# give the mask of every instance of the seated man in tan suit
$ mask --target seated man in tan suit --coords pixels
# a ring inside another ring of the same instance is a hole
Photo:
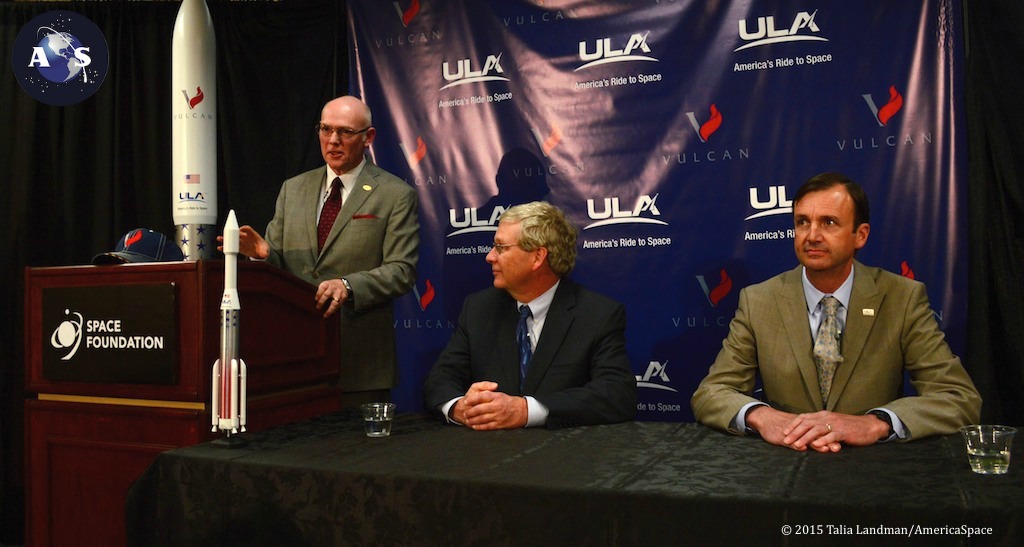
[[[690,401],[698,422],[734,433],[755,433],[770,443],[805,451],[838,452],[843,444],[863,446],[890,439],[906,440],[955,432],[959,426],[978,422],[981,398],[957,356],[951,352],[933,316],[923,284],[854,260],[855,252],[866,244],[870,230],[868,200],[861,186],[839,173],[824,173],[807,180],[794,197],[795,250],[800,266],[740,292],[738,308],[720,352]],[[904,370],[908,372],[918,395],[902,397]],[[758,374],[763,382],[764,402],[751,397]]]

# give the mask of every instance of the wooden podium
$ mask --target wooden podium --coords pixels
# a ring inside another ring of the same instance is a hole
[[[205,261],[26,269],[26,430],[26,546],[111,545],[125,544],[124,504],[128,488],[161,451],[223,437],[211,431],[210,399],[212,366],[220,351],[220,306],[224,283],[224,261]],[[325,320],[315,307],[313,286],[283,271],[261,262],[238,262],[240,356],[248,365],[248,431],[258,430],[339,410],[341,397],[334,385],[339,373],[338,316]]]

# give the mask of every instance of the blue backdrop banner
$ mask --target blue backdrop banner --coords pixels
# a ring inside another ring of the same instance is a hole
[[[450,336],[465,296],[492,283],[485,259],[501,212],[515,204],[542,198],[564,209],[581,232],[574,280],[626,304],[628,350],[639,388],[638,420],[692,421],[689,399],[722,345],[741,288],[796,266],[790,198],[803,181],[822,171],[839,171],[863,184],[872,202],[871,237],[857,259],[926,282],[936,316],[954,350],[962,355],[966,328],[966,167],[959,2],[949,1],[677,1],[348,0],[352,91],[370,104],[378,132],[372,159],[417,188],[422,210],[419,276],[414,292],[396,302],[401,380],[393,395],[402,410],[421,410],[421,381]]]

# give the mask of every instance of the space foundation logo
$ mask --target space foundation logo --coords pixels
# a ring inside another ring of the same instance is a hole
[[[104,81],[109,66],[108,47],[103,35],[97,26],[84,16],[70,11],[50,11],[34,18],[21,29],[15,41],[12,58],[12,66],[18,82],[28,95],[41,102],[53,106],[66,106],[80,102],[93,95]]]

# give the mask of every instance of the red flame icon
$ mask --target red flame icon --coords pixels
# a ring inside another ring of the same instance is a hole
[[[913,280],[915,277],[914,271],[911,269],[906,261],[901,262],[901,274],[902,276]]]
[[[710,291],[709,299],[714,307],[731,291],[733,284],[732,280],[724,268],[720,272],[721,281],[715,288]]]
[[[203,92],[200,87],[197,86],[197,92],[196,96],[192,98],[188,101],[190,109],[194,109],[199,103],[201,103],[204,98]]]
[[[549,136],[542,145],[543,152],[545,156],[548,156],[551,151],[558,145],[562,137],[562,133],[559,126],[556,123],[552,123],[552,129]]]
[[[426,282],[426,289],[424,293],[419,297],[419,304],[422,310],[426,310],[427,306],[432,302],[435,296],[435,291],[433,286],[429,278]]]
[[[421,137],[417,137],[417,147],[415,151],[409,159],[410,161],[410,165],[414,165],[419,163],[425,156],[427,148],[424,142]]]
[[[712,104],[710,107],[710,118],[706,123],[702,124],[699,133],[702,140],[706,142],[710,136],[720,128],[723,120],[722,116],[716,105]]]
[[[407,26],[411,21],[418,13],[420,9],[420,4],[419,0],[413,0],[409,8],[404,11],[402,15],[403,26]]]
[[[141,240],[143,236],[142,230],[137,230],[132,232],[126,237],[124,246],[126,249],[135,243]]]
[[[889,120],[897,113],[900,111],[903,105],[903,96],[896,90],[895,86],[891,86],[889,89],[890,98],[888,103],[880,108],[878,112],[878,119],[881,124],[886,125]]]

